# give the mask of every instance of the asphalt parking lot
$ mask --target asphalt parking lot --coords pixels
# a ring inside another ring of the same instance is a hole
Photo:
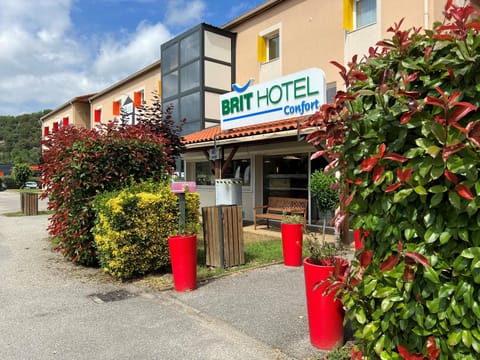
[[[47,235],[48,215],[7,217],[1,214],[20,210],[19,194],[10,190],[0,193],[0,324],[0,359],[307,359],[318,353],[309,343],[302,267],[297,268],[274,265],[221,278],[201,285],[196,291],[179,293],[172,290],[159,292],[141,286],[114,281],[97,269],[88,269],[71,264],[53,251]],[[38,209],[46,209],[46,202],[41,202]]]

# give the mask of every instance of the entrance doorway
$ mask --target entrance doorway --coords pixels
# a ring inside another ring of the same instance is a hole
[[[315,159],[310,161],[310,153],[294,153],[296,154],[263,156],[263,204],[268,204],[268,197],[274,196],[300,198],[308,199],[311,207],[310,211],[308,212],[311,224],[320,224],[323,219],[323,214],[319,213],[314,199],[309,199],[309,178],[311,173],[316,170],[323,169],[328,163],[325,159],[321,158]],[[326,217],[329,219],[333,216],[333,212]]]
[[[268,203],[268,197],[272,196],[302,198],[308,199],[308,154],[291,154],[285,155],[264,156],[263,161],[264,168],[263,189],[264,203]]]

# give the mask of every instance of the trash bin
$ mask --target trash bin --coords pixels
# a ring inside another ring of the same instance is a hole
[[[215,183],[216,199],[216,205],[242,205],[242,189],[243,179],[216,179]]]
[[[229,267],[245,264],[244,247],[242,205],[217,205],[217,206],[202,207],[203,227],[206,263],[207,266],[220,267]]]
[[[25,216],[31,216],[38,215],[38,193],[25,192],[21,192],[20,194],[21,198],[21,210]]]

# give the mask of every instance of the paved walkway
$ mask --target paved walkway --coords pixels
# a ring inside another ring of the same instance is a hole
[[[221,278],[202,285],[195,291],[184,293],[169,291],[158,292],[136,285],[113,281],[99,270],[74,266],[52,251],[46,232],[49,216],[5,217],[1,213],[19,211],[19,193],[0,191],[0,305],[0,359],[254,359],[307,359],[320,353],[309,344],[304,291],[303,268],[292,268],[276,265]]]

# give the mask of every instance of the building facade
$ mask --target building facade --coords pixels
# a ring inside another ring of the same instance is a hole
[[[156,61],[148,66],[104,89],[97,93],[80,96],[72,99],[47,114],[41,118],[43,131],[42,136],[44,137],[62,126],[68,125],[72,125],[89,129],[94,128],[97,124],[104,123],[120,118],[122,112],[126,114],[126,119],[132,123],[134,122],[135,114],[135,109],[143,105],[151,105],[153,100],[154,95],[161,97],[160,72],[160,61]]]
[[[89,126],[92,128],[98,124],[118,119],[124,114],[127,121],[131,123],[135,123],[135,113],[136,109],[143,105],[151,105],[154,94],[161,96],[160,74],[161,70],[160,65],[160,60],[121,80],[109,87],[97,93],[93,96],[89,98],[90,106],[90,111]]]
[[[360,58],[378,41],[387,37],[387,28],[404,18],[403,28],[422,27],[431,28],[433,23],[442,19],[444,0],[408,0],[400,2],[388,0],[270,0],[221,27],[235,36],[232,84],[246,93],[232,91],[233,100],[223,106],[225,95],[219,94],[216,105],[219,112],[232,110],[238,112],[256,101],[276,103],[289,94],[298,100],[297,105],[284,105],[277,118],[263,122],[264,112],[277,111],[262,108],[252,115],[239,115],[235,126],[225,126],[220,113],[220,124],[186,135],[185,142],[187,150],[184,155],[186,179],[196,181],[202,206],[216,205],[215,179],[233,178],[242,180],[242,201],[245,220],[253,220],[253,207],[267,203],[270,196],[294,197],[309,199],[308,220],[311,225],[320,222],[318,212],[309,192],[309,178],[313,171],[323,169],[327,162],[323,159],[309,160],[315,148],[304,141],[298,130],[298,124],[308,116],[305,106],[314,103],[313,110],[322,104],[331,100],[337,89],[343,89],[343,82],[331,61],[347,64],[356,53]],[[313,85],[308,82],[312,69],[320,71],[323,75],[322,90],[318,90],[318,102],[306,102],[300,108],[300,102],[307,91],[316,92],[308,87]],[[296,74],[300,74],[297,80],[290,78]],[[262,89],[248,92],[256,86]],[[285,106],[296,111],[287,111]]]
[[[345,85],[332,61],[347,64],[355,54],[360,58],[378,41],[388,36],[387,29],[404,18],[402,28],[421,27],[430,29],[435,21],[441,21],[445,0],[278,0],[267,1],[218,28],[202,23],[161,45],[161,60],[97,93],[74,98],[42,118],[44,135],[67,123],[92,128],[98,124],[116,119],[123,112],[131,123],[135,123],[135,109],[142,104],[149,104],[156,90],[165,106],[173,105],[176,120],[185,119],[184,140],[186,147],[179,170],[188,180],[196,181],[202,207],[216,204],[216,180],[229,178],[241,180],[244,219],[253,220],[253,207],[267,203],[269,196],[297,197],[309,199],[308,215],[310,224],[316,223],[319,216],[309,192],[309,180],[311,173],[322,168],[328,163],[323,159],[310,160],[314,147],[304,141],[304,135],[299,132],[299,124],[324,103],[332,99],[336,91]]]
[[[74,125],[74,126],[90,128],[90,107],[89,98],[95,94],[89,94],[87,95],[79,96],[72,99],[40,118],[42,125],[42,138],[57,130],[60,126]]]

